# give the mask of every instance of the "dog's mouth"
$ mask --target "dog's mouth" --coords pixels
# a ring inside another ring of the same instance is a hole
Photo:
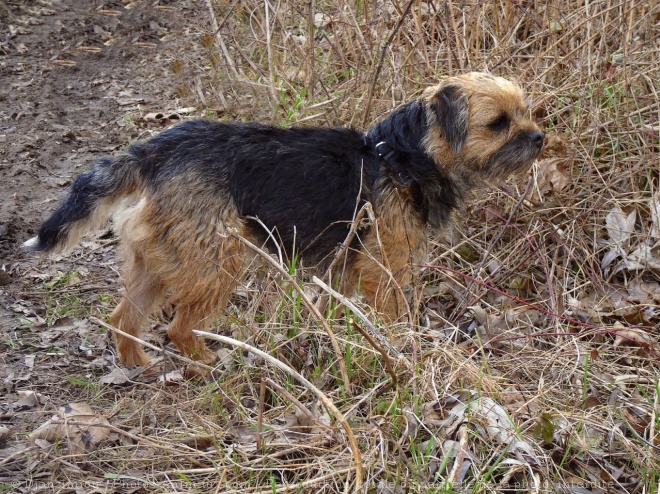
[[[511,139],[499,150],[490,157],[486,166],[489,175],[500,177],[506,177],[517,172],[526,171],[542,153],[544,138],[544,133],[537,131],[522,132]]]

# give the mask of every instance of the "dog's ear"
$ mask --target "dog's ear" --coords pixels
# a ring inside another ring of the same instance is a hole
[[[468,127],[468,102],[460,87],[456,85],[450,84],[441,89],[431,98],[430,107],[435,113],[437,123],[447,142],[454,153],[460,151],[467,137]]]

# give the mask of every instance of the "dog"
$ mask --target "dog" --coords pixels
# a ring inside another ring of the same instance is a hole
[[[167,334],[183,355],[209,364],[216,358],[191,330],[207,328],[225,307],[249,256],[245,240],[301,258],[306,266],[321,271],[329,266],[341,243],[346,241],[357,212],[369,201],[376,221],[356,231],[346,249],[339,289],[349,297],[358,292],[377,310],[395,320],[405,307],[401,287],[410,284],[415,267],[426,259],[428,228],[441,231],[473,190],[529,168],[541,152],[545,136],[531,119],[522,89],[511,81],[484,73],[470,73],[444,79],[416,99],[399,107],[365,133],[351,128],[282,128],[254,123],[223,123],[199,119],[183,122],[143,142],[134,144],[117,157],[102,157],[76,178],[66,198],[33,238],[23,244],[26,251],[57,252],[72,248],[86,232],[100,228],[111,217],[120,242],[124,296],[109,318],[114,326],[136,337],[148,317],[169,301],[176,309]],[[138,343],[120,334],[114,335],[119,356],[126,365],[147,365],[150,359]]]

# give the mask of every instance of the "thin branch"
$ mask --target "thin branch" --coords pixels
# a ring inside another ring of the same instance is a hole
[[[294,378],[312,392],[323,404],[329,413],[333,414],[337,420],[343,427],[349,441],[355,462],[356,478],[355,492],[359,491],[361,487],[364,474],[359,447],[353,433],[350,425],[342,413],[324,393],[299,373],[287,365],[268,354],[246,343],[228,337],[207,332],[194,330],[193,332],[200,337],[211,339],[251,352],[270,363],[276,367]]]

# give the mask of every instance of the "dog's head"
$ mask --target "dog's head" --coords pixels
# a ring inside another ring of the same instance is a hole
[[[542,151],[544,135],[538,126],[531,120],[524,93],[519,86],[508,80],[488,74],[475,72],[446,79],[439,84],[426,90],[422,97],[426,110],[428,129],[424,142],[425,149],[438,166],[449,171],[472,172],[488,180],[502,179],[516,172],[528,169]]]

